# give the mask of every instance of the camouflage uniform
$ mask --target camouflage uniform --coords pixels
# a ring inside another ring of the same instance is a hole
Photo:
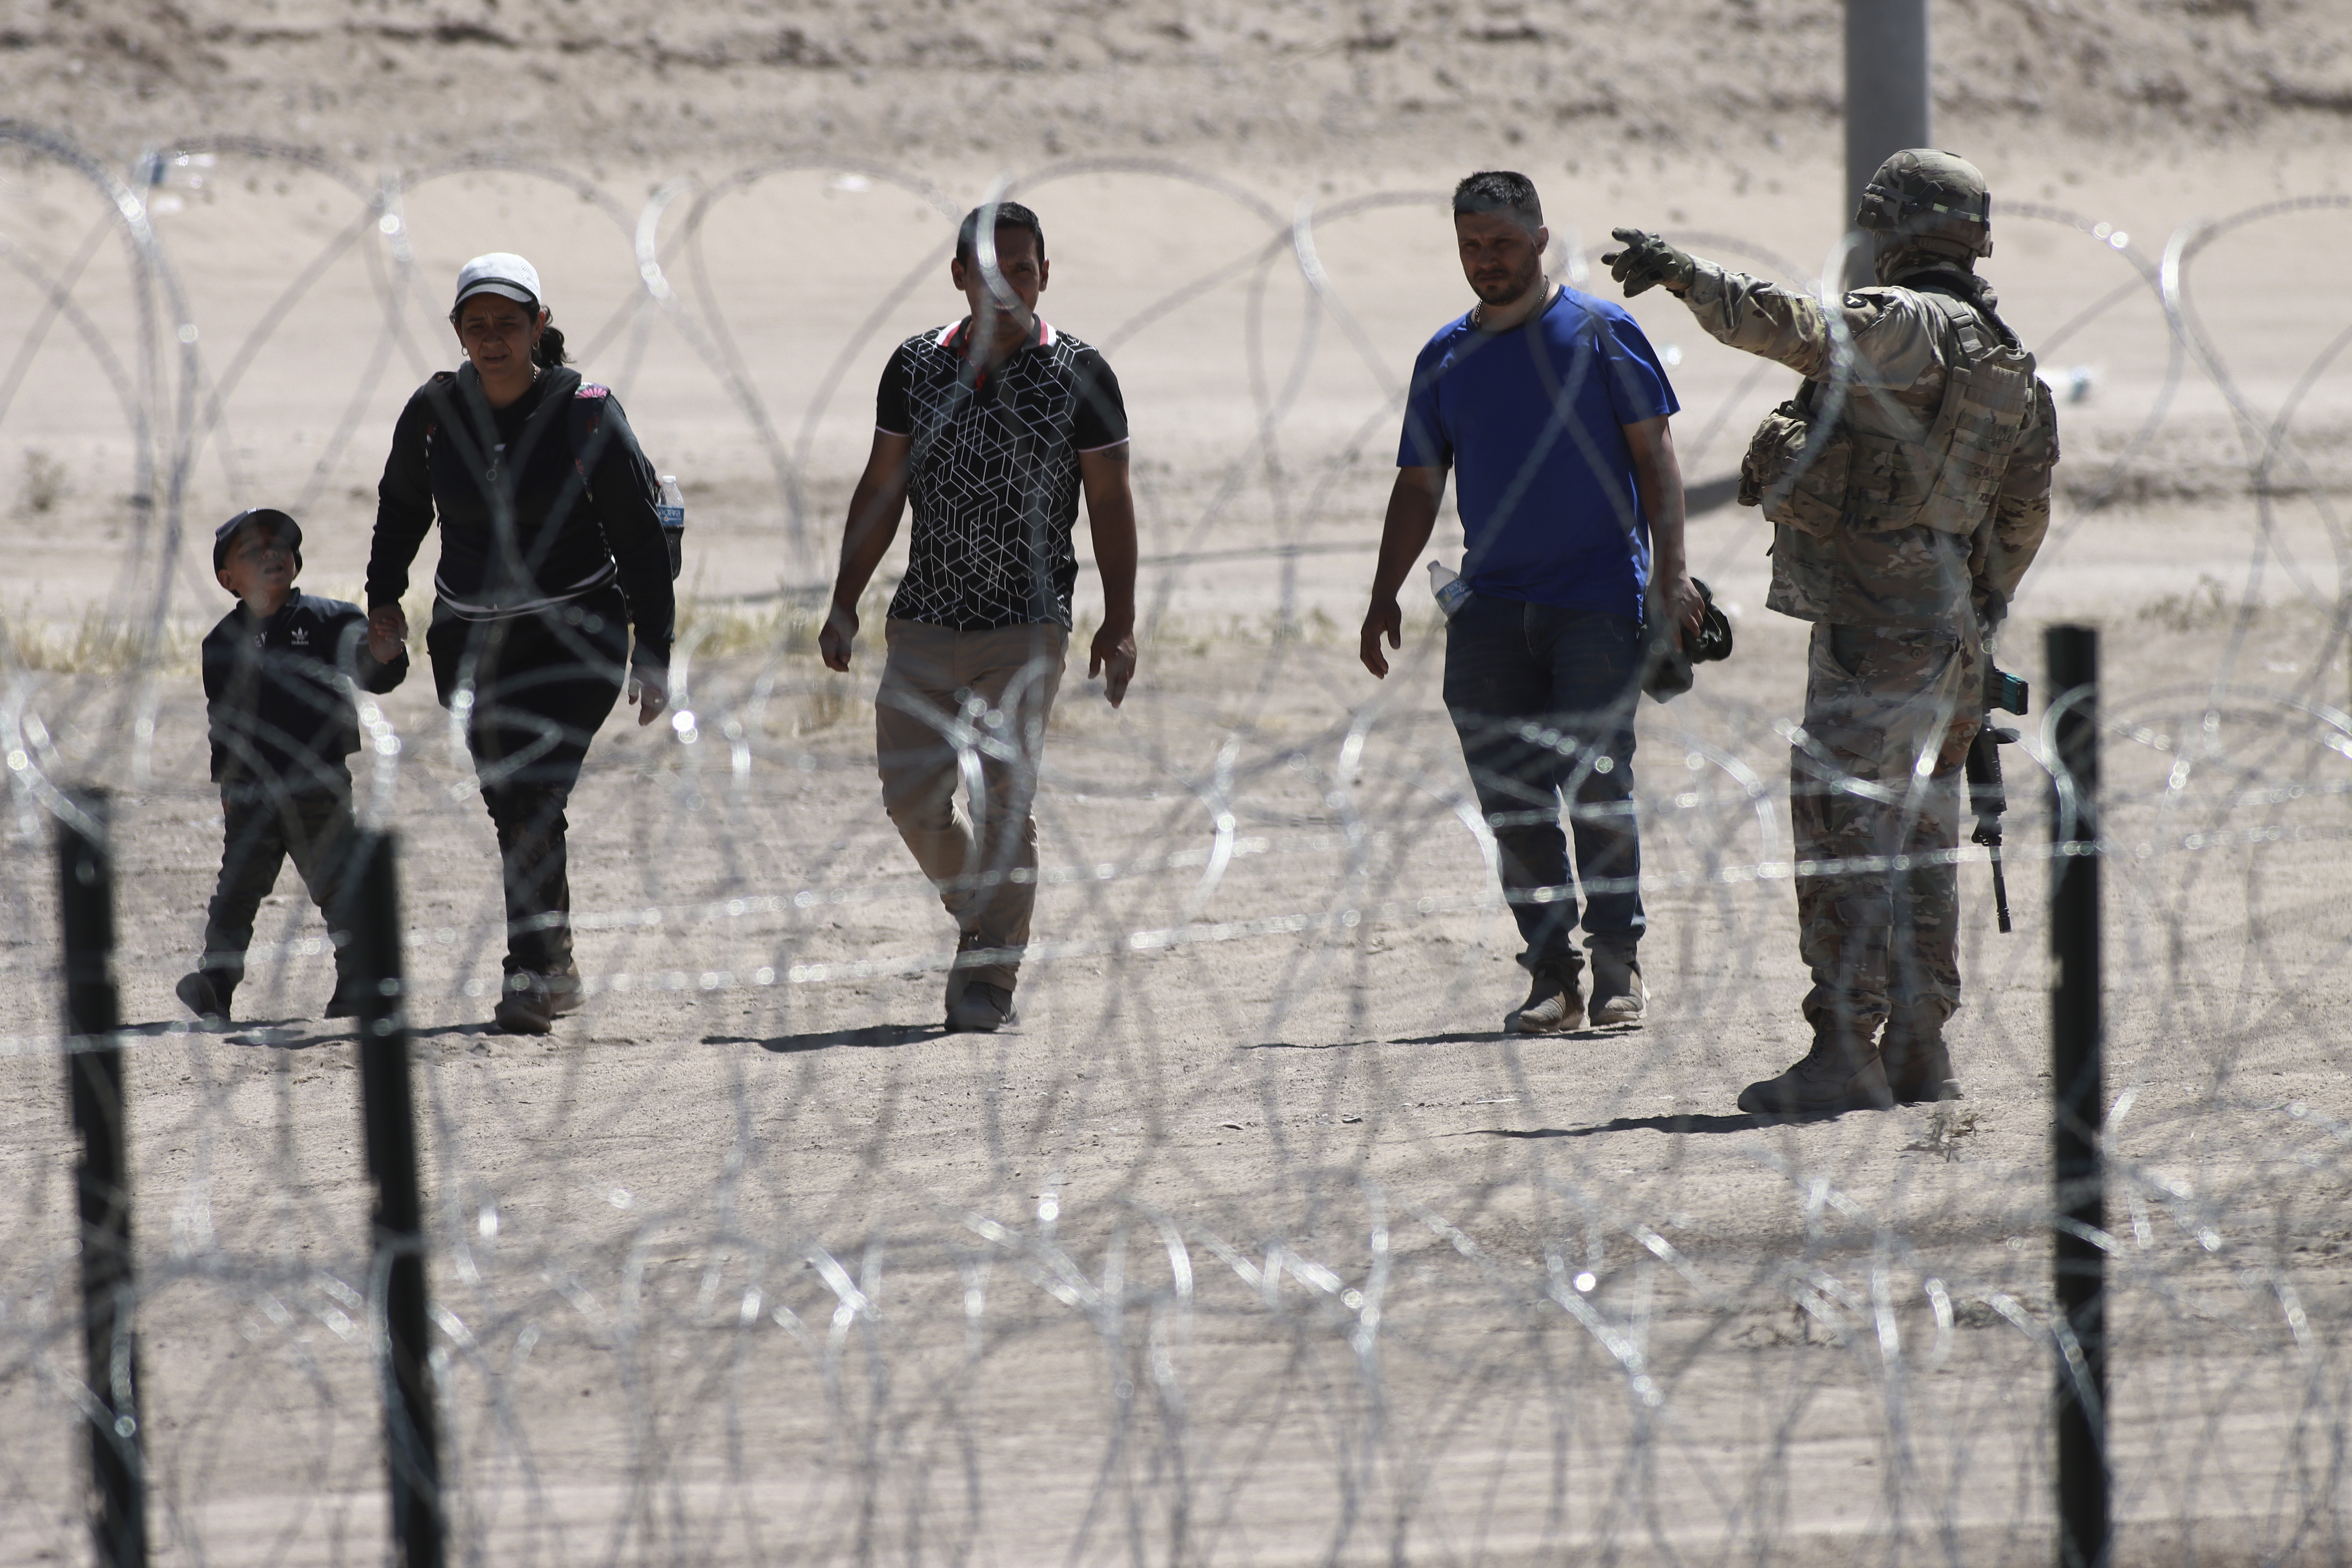
[[[1982,719],[1984,637],[2004,611],[2047,531],[2050,469],[2057,456],[2054,411],[2029,355],[2008,342],[1974,304],[1958,268],[1937,267],[1844,295],[1834,325],[1818,300],[1698,261],[1684,298],[1701,325],[1722,342],[1781,362],[1808,379],[1801,396],[1767,420],[1743,469],[1742,500],[1762,504],[1776,526],[1769,607],[1812,623],[1804,720],[1791,750],[1791,810],[1802,954],[1813,976],[1803,1011],[1812,1027],[1867,1040],[1892,1015],[1898,1033],[1932,1040],[1958,1005],[1956,850],[1966,752]],[[1833,426],[1821,427],[1839,398],[1837,336],[1851,342],[1851,365]]]

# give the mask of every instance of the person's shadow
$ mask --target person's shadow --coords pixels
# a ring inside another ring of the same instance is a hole
[[[190,1019],[126,1025],[117,1031],[120,1036],[155,1038],[203,1035],[234,1046],[296,1050],[355,1039],[355,1023],[347,1021],[322,1021],[299,1017],[278,1019],[237,1019],[226,1022]]]
[[[1413,1037],[1307,1043],[1286,1041],[1259,1042],[1235,1047],[1251,1050],[1321,1050],[1351,1049],[1371,1045],[1423,1046],[1482,1044],[1600,1041],[1612,1038],[1626,1031],[1614,1028],[1585,1028],[1533,1037],[1503,1030],[1451,1032]]]
[[[153,1038],[198,1034],[218,1039],[226,1045],[296,1051],[332,1044],[356,1044],[359,1038],[357,1019],[320,1020],[301,1017],[278,1019],[236,1019],[225,1023],[202,1020],[187,1020],[127,1025],[117,1032],[121,1035]],[[491,1040],[512,1038],[494,1024],[479,1022],[411,1028],[407,1031],[412,1040],[477,1037]]]
[[[1646,1131],[1675,1134],[1719,1134],[1759,1130],[1769,1124],[1753,1115],[1742,1113],[1734,1115],[1682,1114],[1615,1119],[1608,1122],[1580,1128],[1500,1129],[1479,1130],[1487,1135],[1514,1140],[1576,1139],[1621,1132]]]
[[[879,1025],[853,1029],[819,1031],[757,1038],[750,1037],[719,1035],[703,1037],[703,1045],[754,1045],[772,1054],[798,1054],[835,1048],[883,1049],[942,1038],[948,1032],[939,1025],[910,1026]]]

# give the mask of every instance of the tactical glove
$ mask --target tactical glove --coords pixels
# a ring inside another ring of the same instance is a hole
[[[2008,600],[1998,589],[1987,584],[1980,584],[1974,590],[1973,601],[1980,644],[1989,649],[1992,647],[1997,634],[2008,614]]]
[[[1654,286],[1663,285],[1679,295],[1695,279],[1696,259],[1654,234],[1630,228],[1612,229],[1612,235],[1624,247],[1601,258],[1629,299]]]

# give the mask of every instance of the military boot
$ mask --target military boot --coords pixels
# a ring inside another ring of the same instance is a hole
[[[1939,1030],[1915,1028],[1890,1019],[1882,1039],[1880,1059],[1889,1089],[1896,1103],[1914,1104],[1958,1100],[1963,1097]]]
[[[1867,1036],[1826,1026],[1818,1030],[1810,1053],[1778,1077],[1749,1085],[1738,1098],[1739,1110],[1761,1117],[1801,1119],[1834,1116],[1852,1110],[1890,1109],[1894,1101],[1880,1060]]]

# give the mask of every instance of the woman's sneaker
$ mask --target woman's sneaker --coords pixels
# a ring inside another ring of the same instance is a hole
[[[175,996],[199,1018],[210,1022],[226,1023],[231,1020],[229,1004],[234,986],[222,984],[218,975],[200,970],[184,975],[175,985]]]

